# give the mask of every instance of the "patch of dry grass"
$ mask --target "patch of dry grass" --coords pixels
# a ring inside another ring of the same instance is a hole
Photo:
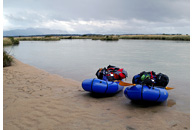
[[[13,45],[12,44],[12,43],[11,39],[7,38],[3,38],[3,46]]]
[[[10,45],[14,45],[19,44],[19,41],[54,41],[62,39],[84,39],[101,40],[111,40],[128,39],[137,39],[160,40],[177,40],[186,41],[190,41],[190,35],[83,35],[81,36],[41,36],[23,37],[9,37],[3,38],[3,45],[5,46]]]
[[[161,40],[181,40],[190,41],[190,36],[188,35],[120,35],[120,37],[118,38],[123,39],[146,39]]]

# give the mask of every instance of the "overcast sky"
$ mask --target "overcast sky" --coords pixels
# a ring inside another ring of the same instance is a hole
[[[56,30],[62,30],[62,31],[75,34],[75,33],[84,34],[89,33],[112,34],[140,34],[171,33],[190,34],[190,0],[3,0],[3,30],[5,31],[16,29],[39,28],[46,28]]]

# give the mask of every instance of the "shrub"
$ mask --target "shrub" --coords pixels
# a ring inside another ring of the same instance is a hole
[[[8,38],[3,38],[3,45],[5,46],[12,45],[12,41]]]
[[[5,51],[3,51],[3,67],[11,66],[12,62],[13,62],[13,58]]]
[[[9,37],[9,38],[12,42],[13,45],[18,45],[19,44],[19,40],[16,39],[15,41],[14,37]]]
[[[18,45],[19,44],[19,40],[14,40],[13,45]]]
[[[19,44],[19,40],[18,39],[14,39],[14,37],[9,37],[7,38],[3,38],[3,44],[4,46],[11,45],[18,45]]]

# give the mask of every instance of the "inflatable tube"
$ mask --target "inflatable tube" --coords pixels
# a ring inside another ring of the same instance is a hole
[[[137,101],[141,100],[142,101],[146,101],[161,102],[165,101],[168,97],[168,93],[166,89],[162,88],[152,87],[150,87],[143,85],[144,86],[140,85],[135,85],[137,86],[127,87],[124,92],[125,96],[131,100]]]
[[[122,90],[123,90],[124,86],[120,86],[119,83],[119,82],[106,81],[104,80],[97,79],[93,78],[95,79],[87,79],[82,82],[82,88],[86,91],[97,93],[106,94],[114,94]]]

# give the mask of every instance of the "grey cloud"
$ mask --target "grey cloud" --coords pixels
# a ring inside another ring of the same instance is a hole
[[[153,20],[159,19],[160,20],[165,17],[174,18],[178,18],[186,16],[186,17],[189,16],[189,1],[187,0],[177,0],[173,1],[163,0],[158,1],[152,0],[113,0],[80,0],[82,1],[76,0],[65,1],[57,0],[54,1],[50,0],[22,0],[14,1],[6,0],[4,3],[4,8],[8,7],[11,8],[15,8],[23,10],[24,9],[30,9],[43,14],[47,13],[48,14],[54,18],[55,15],[64,19],[74,19],[81,18],[86,20],[91,19],[103,19],[101,20],[110,19],[129,19],[133,17],[140,19]]]
[[[101,22],[110,20],[115,21],[119,20],[127,22],[126,28],[128,27],[129,31],[133,29],[133,33],[135,29],[147,28],[151,26],[152,32],[157,29],[158,31],[162,28],[177,28],[173,30],[177,30],[180,26],[181,29],[183,25],[185,27],[183,32],[189,33],[189,28],[188,30],[190,18],[190,1],[188,0],[153,0],[104,0],[68,0],[70,1],[64,0],[19,0],[15,1],[11,0],[5,0],[4,3],[4,16],[12,25],[16,24],[20,24],[22,26],[36,25],[44,23],[47,21],[65,21],[67,22],[83,20],[84,21],[101,21]],[[94,26],[88,26],[92,29],[89,30],[101,30]],[[127,30],[123,28],[116,28],[121,30],[117,32],[126,32]],[[132,21],[135,19],[137,21]],[[81,29],[81,27],[78,28]],[[151,32],[151,30],[148,31]]]

